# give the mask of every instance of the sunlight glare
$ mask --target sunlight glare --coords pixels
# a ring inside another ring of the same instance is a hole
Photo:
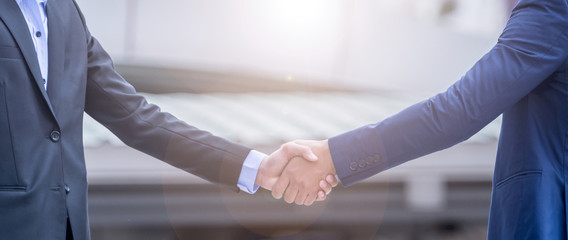
[[[337,37],[342,14],[341,11],[341,1],[319,0],[288,0],[284,1],[276,0],[265,0],[263,3],[263,12],[266,14],[264,19],[266,24],[272,26],[272,37],[278,37],[281,42],[295,50],[309,50],[316,44],[320,43],[328,38],[333,38]]]

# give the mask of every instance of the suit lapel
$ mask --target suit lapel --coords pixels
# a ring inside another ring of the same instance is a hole
[[[48,73],[48,85],[47,89],[49,94],[48,95],[54,108],[60,107],[57,100],[61,93],[59,92],[63,90],[61,85],[63,82],[63,72],[65,53],[65,24],[61,19],[61,15],[59,12],[61,8],[57,4],[59,3],[55,0],[48,0],[47,3],[48,29],[48,47],[49,51],[48,56],[49,60]],[[54,109],[56,113],[58,109]]]
[[[14,0],[0,0],[0,18],[5,24],[16,41],[33,76],[34,80],[51,112],[55,116],[49,99],[45,90],[43,81],[34,45],[28,30],[27,24],[19,7]]]

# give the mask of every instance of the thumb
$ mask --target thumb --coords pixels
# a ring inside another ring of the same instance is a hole
[[[291,159],[295,157],[302,157],[307,160],[310,161],[314,162],[318,160],[318,157],[315,155],[310,147],[293,142],[291,142],[284,144],[281,148],[281,152],[285,155],[287,159]]]
[[[295,157],[300,157],[300,156],[309,161],[310,161],[314,162],[318,160],[318,158],[313,152],[311,148],[305,145],[297,144],[299,143],[292,142],[288,148],[288,153],[290,158]]]
[[[304,152],[303,156],[306,160],[314,162],[318,160],[318,158],[309,147],[305,147],[308,149]]]

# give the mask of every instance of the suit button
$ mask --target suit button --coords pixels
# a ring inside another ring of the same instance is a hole
[[[366,167],[366,163],[364,159],[361,159],[359,162],[358,166],[360,167],[358,168],[362,168]]]
[[[374,157],[374,161],[376,162],[380,162],[382,160],[380,156],[381,155],[375,154]]]
[[[372,157],[368,157],[366,160],[366,164],[369,165],[373,164],[374,162],[374,158]]]
[[[357,170],[357,165],[359,165],[355,162],[352,162],[350,165],[350,169],[354,171]]]
[[[60,140],[61,136],[60,132],[55,130],[50,133],[50,138],[52,142],[58,142]]]
[[[67,195],[68,193],[69,195],[70,189],[70,188],[67,184],[66,186],[65,184],[64,189]]]

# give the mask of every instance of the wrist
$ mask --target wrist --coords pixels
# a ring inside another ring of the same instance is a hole
[[[255,183],[253,184],[260,186],[264,188],[263,184],[262,184],[264,181],[264,175],[263,175],[266,162],[267,161],[265,161],[267,157],[263,157],[259,166],[257,174],[255,179]]]

